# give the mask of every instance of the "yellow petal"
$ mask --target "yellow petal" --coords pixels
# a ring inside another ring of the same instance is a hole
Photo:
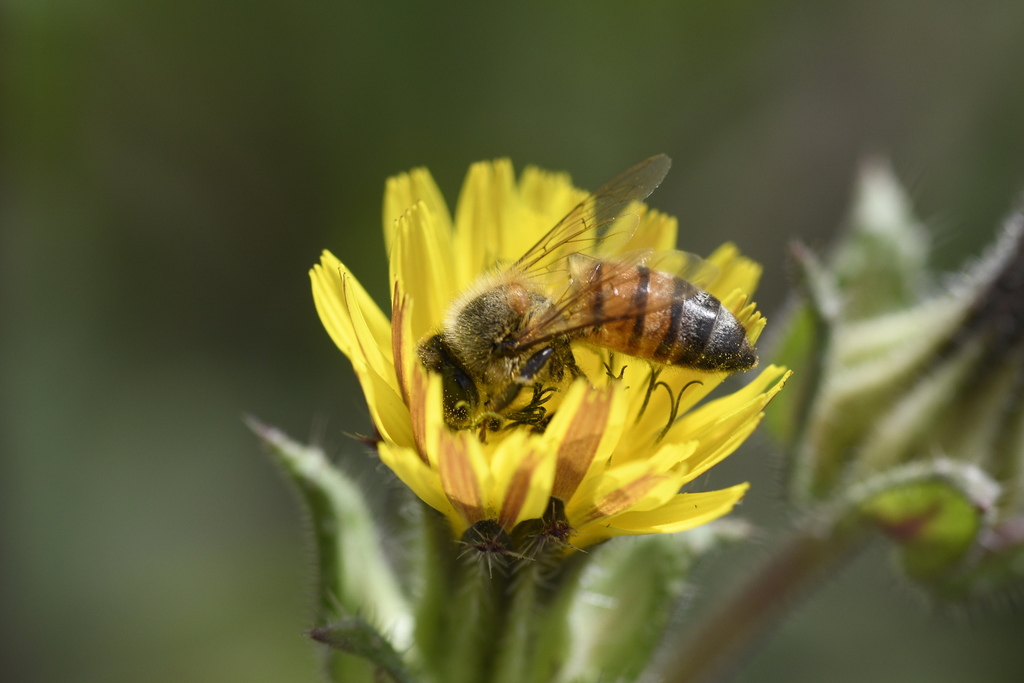
[[[726,243],[713,252],[707,260],[719,269],[719,277],[712,283],[707,286],[708,291],[721,300],[734,290],[738,289],[750,295],[756,290],[762,271],[762,266],[750,259],[742,256],[734,243]]]
[[[503,258],[514,260],[526,252],[586,197],[586,193],[574,187],[568,174],[551,172],[530,166],[523,171],[518,187],[520,204],[519,223],[521,228],[510,233]]]
[[[339,348],[350,358],[366,398],[371,417],[384,438],[398,444],[407,446],[412,444],[408,410],[401,398],[397,378],[391,357],[391,342],[383,343],[392,334],[387,319],[358,282],[337,258],[325,250],[319,263],[310,272],[311,280],[316,308],[326,329]]]
[[[666,442],[677,440],[703,439],[724,425],[733,425],[735,421],[749,419],[750,415],[761,411],[780,390],[791,373],[781,366],[769,365],[751,382],[737,391],[704,404],[698,408],[685,414],[673,427],[666,436]]]
[[[556,460],[550,452],[538,447],[541,441],[520,430],[501,442],[491,464],[494,484],[494,503],[499,511],[498,522],[505,530],[510,530],[521,521],[539,518],[543,515],[550,500]]]
[[[625,512],[649,499],[664,499],[679,490],[683,482],[683,478],[674,473],[662,473],[653,461],[637,461],[613,468],[585,481],[565,509],[571,523],[577,527],[582,527]]]
[[[446,231],[438,229],[432,214],[425,204],[419,203],[409,208],[395,223],[395,237],[391,251],[390,272],[392,284],[415,299],[416,305],[411,315],[410,324],[412,334],[415,339],[420,339],[439,325],[450,302],[458,294],[452,268],[446,265],[453,262],[453,252],[450,236]]]
[[[315,304],[321,320],[331,337],[342,351],[350,358],[360,356],[380,370],[381,351],[386,347],[390,348],[390,325],[387,318],[346,267],[333,254],[325,250],[321,257],[321,264],[315,265],[310,272]],[[353,323],[353,313],[357,313],[362,321],[358,331]],[[365,331],[369,333],[359,337]]]
[[[365,396],[370,415],[382,438],[402,447],[412,447],[415,442],[411,428],[410,411],[395,388],[392,379],[385,379],[368,367],[352,363]]]
[[[580,484],[596,466],[602,467],[620,438],[625,424],[626,402],[622,391],[617,388],[594,389],[581,380],[572,386],[545,432],[544,441],[557,455],[553,495],[565,501],[569,501]]]
[[[712,402],[687,415],[675,425],[666,438],[669,443],[675,439],[699,439],[700,445],[693,457],[686,463],[689,470],[688,481],[696,478],[729,455],[755,430],[763,415],[763,409],[780,390],[789,374],[784,368],[769,366],[754,382],[735,393]],[[774,381],[774,386],[767,388]]]
[[[458,516],[448,499],[444,496],[439,473],[424,463],[415,449],[398,447],[383,441],[378,446],[378,452],[383,463],[426,504],[444,514],[454,522],[458,522]]]
[[[411,207],[420,202],[424,204],[433,219],[434,229],[441,233],[440,239],[450,241],[452,229],[451,220],[448,208],[441,193],[428,170],[424,168],[417,168],[407,173],[403,173],[388,179],[385,190],[383,218],[386,251],[390,254],[394,240],[395,221]]]
[[[637,249],[652,249],[656,252],[665,252],[677,250],[677,240],[678,224],[676,218],[652,209],[647,209],[640,213],[640,220],[635,234],[628,244],[626,248],[630,250]]]
[[[478,276],[490,268],[507,253],[506,240],[519,229],[515,223],[517,204],[517,196],[512,165],[508,159],[501,159],[493,162],[480,162],[472,165],[464,182],[455,213],[455,243],[457,248],[455,268],[456,283],[460,290],[468,285]]]
[[[660,478],[657,485],[650,487],[642,496],[638,496],[630,502],[628,509],[634,511],[654,509],[663,505],[676,495],[687,480],[686,469],[680,467],[680,463],[685,462],[698,446],[697,441],[680,445],[672,444],[664,445],[647,458],[647,465],[649,474]],[[610,468],[608,472],[613,472],[616,468]]]
[[[704,440],[694,456],[681,470],[687,472],[686,481],[691,481],[699,477],[712,467],[716,465],[734,452],[755,430],[764,416],[759,410],[746,420],[741,421],[731,430],[724,430],[716,434],[717,438]]]
[[[628,512],[609,521],[606,535],[662,533],[673,533],[693,528],[715,520],[729,513],[742,498],[750,485],[745,483],[721,490],[706,492],[677,494],[672,501],[656,509],[640,512]]]
[[[468,526],[493,516],[485,503],[484,492],[491,488],[489,469],[477,442],[464,432],[442,432],[438,444],[438,469],[441,485],[446,496],[460,518]]]

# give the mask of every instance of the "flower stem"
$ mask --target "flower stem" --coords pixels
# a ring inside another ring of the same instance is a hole
[[[682,648],[665,669],[664,683],[691,683],[722,680],[750,655],[751,651],[777,623],[787,609],[811,590],[816,582],[843,560],[861,547],[866,536],[866,528],[854,522],[848,521],[823,528],[820,524],[807,524],[796,533],[783,548],[732,595],[719,611],[700,621],[699,630],[686,640]]]
[[[531,627],[538,617],[538,588],[534,566],[525,566],[517,575],[512,583],[512,593],[504,619],[504,627],[501,639],[501,644],[496,653],[493,680],[497,683],[513,683],[517,681],[528,680],[525,673],[533,660],[536,635]]]
[[[446,630],[448,653],[438,680],[447,683],[471,683],[489,679],[495,654],[494,650],[502,626],[501,617],[504,611],[506,580],[504,576],[490,574],[487,569],[474,561],[461,562],[457,570],[461,574],[448,611],[449,624]]]

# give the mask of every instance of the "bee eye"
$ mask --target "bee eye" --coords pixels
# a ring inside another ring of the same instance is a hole
[[[443,405],[446,423],[457,429],[468,427],[479,402],[479,394],[474,381],[459,361],[442,335],[436,335],[420,345],[418,351],[421,360],[427,368],[442,375]]]
[[[467,426],[472,412],[479,402],[479,395],[475,385],[470,377],[460,368],[450,365],[443,369],[443,403],[448,423],[457,428]]]

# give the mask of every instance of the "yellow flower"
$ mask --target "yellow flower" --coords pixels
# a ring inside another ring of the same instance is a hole
[[[771,365],[745,387],[728,396],[700,403],[728,374],[659,366],[574,344],[573,353],[587,380],[578,380],[552,402],[553,416],[542,433],[522,426],[489,433],[485,442],[475,430],[454,431],[444,423],[441,376],[426,371],[416,354],[417,343],[437,330],[450,303],[482,274],[501,262],[513,262],[586,196],[566,176],[527,167],[517,183],[509,160],[473,164],[462,190],[453,221],[440,192],[425,168],[389,179],[384,200],[384,235],[390,258],[393,308],[390,322],[349,271],[334,255],[327,251],[311,272],[314,300],[325,329],[354,366],[380,437],[379,456],[421,499],[447,517],[457,537],[476,524],[489,521],[509,533],[523,521],[549,518],[554,499],[562,502],[561,526],[546,531],[570,547],[581,548],[617,535],[679,532],[708,522],[728,513],[746,492],[747,483],[711,492],[680,492],[682,488],[733,452],[755,429],[769,400],[780,390],[788,372]],[[736,316],[754,343],[766,323],[748,298],[759,278],[761,268],[728,243],[710,256],[701,285]],[[676,220],[642,206],[631,246],[673,250],[676,242]]]

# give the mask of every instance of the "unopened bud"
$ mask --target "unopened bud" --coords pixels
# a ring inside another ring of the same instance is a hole
[[[991,556],[980,550],[982,539],[1024,511],[1024,214],[1016,214],[986,256],[941,288],[924,269],[927,241],[891,176],[876,165],[866,169],[851,231],[826,265],[802,247],[793,250],[806,295],[783,340],[783,362],[796,369],[796,390],[780,398],[792,421],[783,430],[792,447],[791,496],[799,504],[838,504],[858,498],[861,511],[903,545],[908,572],[916,578],[943,581],[971,574],[978,558]],[[965,486],[967,470],[988,482],[984,496]],[[855,492],[867,482],[876,488],[870,500]],[[947,592],[971,593],[970,587]],[[911,470],[918,479],[904,479]]]

